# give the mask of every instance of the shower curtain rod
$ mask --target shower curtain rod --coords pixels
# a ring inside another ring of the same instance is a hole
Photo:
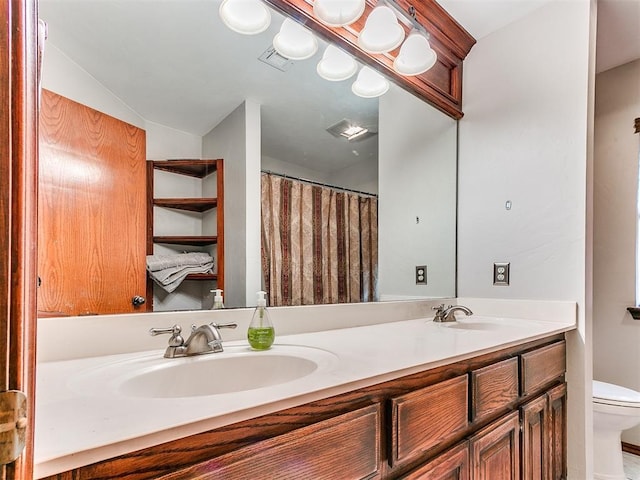
[[[327,187],[332,189],[337,190],[358,194],[371,197],[378,198],[378,195],[362,191],[347,188],[328,184],[307,179],[299,177],[297,177],[268,170],[261,170],[262,173],[264,173],[284,178],[298,181],[314,185],[319,186]]]

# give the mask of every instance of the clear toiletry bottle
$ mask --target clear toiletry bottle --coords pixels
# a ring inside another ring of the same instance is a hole
[[[257,306],[254,312],[247,334],[248,341],[252,349],[257,350],[266,350],[270,348],[274,341],[275,337],[275,331],[270,319],[269,314],[266,308],[266,292],[262,291],[257,293]]]
[[[215,293],[214,298],[212,309],[214,310],[219,309],[223,309],[224,307],[222,294],[223,290],[219,289],[214,289],[216,290],[212,290],[209,292]]]

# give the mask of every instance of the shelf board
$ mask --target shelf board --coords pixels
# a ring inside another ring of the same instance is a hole
[[[184,279],[186,280],[201,281],[213,281],[217,280],[217,274],[214,274],[209,273],[205,274],[190,274]]]
[[[217,198],[164,198],[160,199],[154,199],[153,203],[157,206],[182,210],[198,212],[204,212],[212,209],[217,206]]]
[[[217,236],[153,236],[153,242],[156,243],[172,244],[181,245],[185,245],[200,246],[213,245],[217,243]]]
[[[217,164],[218,160],[214,159],[207,159],[203,160],[197,159],[180,159],[178,160],[152,161],[154,169],[166,171],[173,173],[200,178],[203,178],[217,170]]]

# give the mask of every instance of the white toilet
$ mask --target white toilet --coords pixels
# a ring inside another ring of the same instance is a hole
[[[640,392],[616,385],[594,380],[593,384],[594,462],[594,480],[627,480],[624,472],[621,445],[621,432],[640,424]]]

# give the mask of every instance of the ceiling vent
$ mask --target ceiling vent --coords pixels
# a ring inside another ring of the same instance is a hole
[[[377,131],[372,127],[358,125],[358,123],[347,119],[343,119],[325,130],[337,138],[344,138],[350,141],[359,141],[368,138],[377,134]]]
[[[285,72],[293,65],[293,61],[281,55],[277,52],[273,46],[270,46],[258,59],[262,62],[279,70]]]

